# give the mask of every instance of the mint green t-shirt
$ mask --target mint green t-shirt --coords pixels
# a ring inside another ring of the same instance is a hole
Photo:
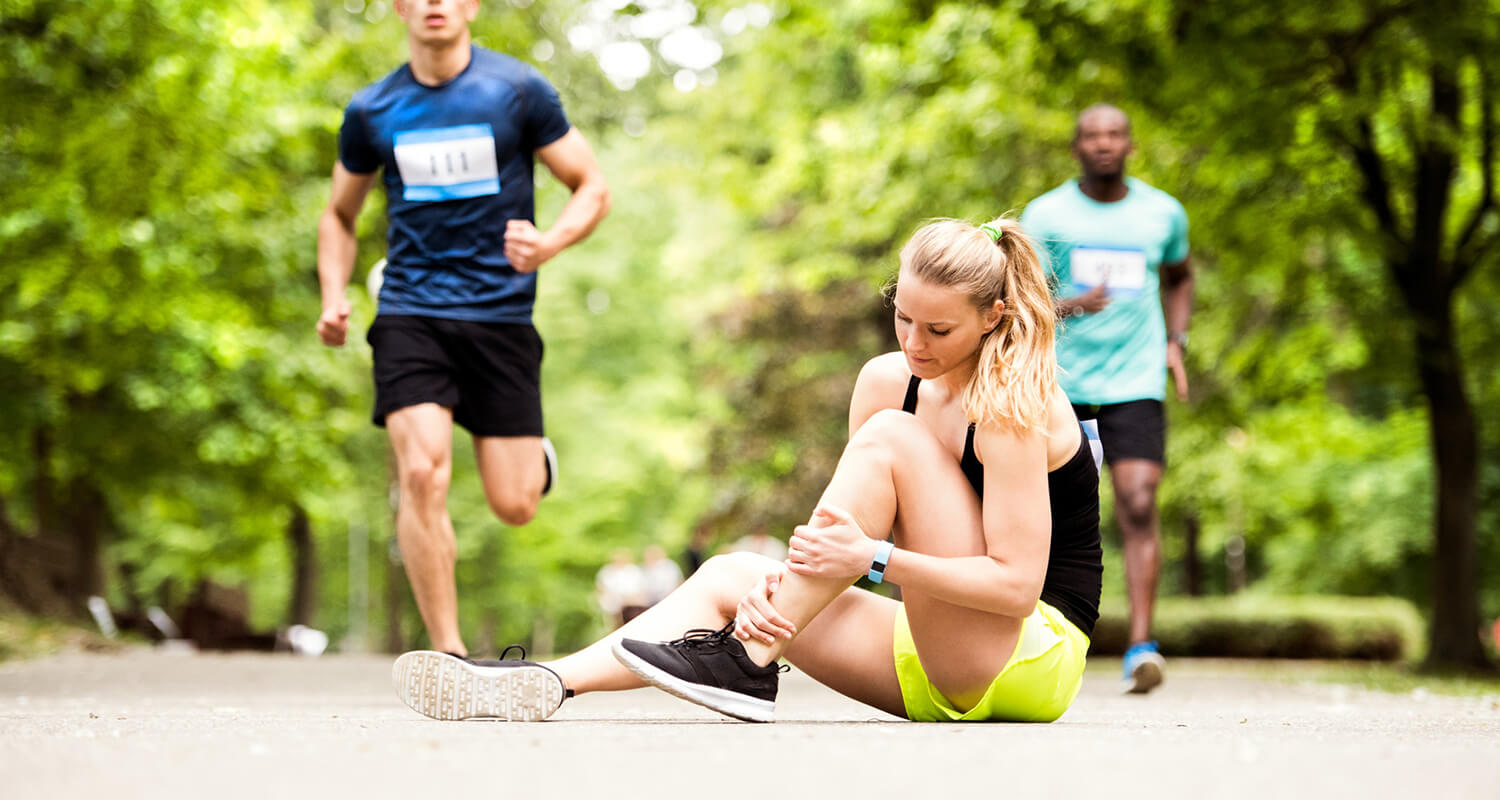
[[[1067,318],[1060,326],[1057,348],[1061,385],[1072,402],[1082,404],[1109,404],[1148,399],[1164,400],[1166,376],[1166,333],[1160,297],[1160,266],[1182,262],[1189,253],[1187,216],[1181,204],[1171,196],[1139,180],[1127,176],[1128,195],[1116,202],[1099,202],[1086,196],[1073,179],[1033,200],[1021,215],[1022,228],[1040,245],[1057,280],[1056,293],[1063,298],[1081,295],[1104,281],[1108,287],[1111,303],[1101,312]]]

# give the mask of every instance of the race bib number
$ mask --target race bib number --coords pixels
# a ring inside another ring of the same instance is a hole
[[[1132,249],[1119,249],[1079,246],[1072,250],[1070,262],[1071,282],[1074,287],[1086,291],[1104,283],[1111,296],[1139,294],[1146,287],[1147,263],[1144,251]]]
[[[394,153],[401,179],[404,185],[403,198],[408,201],[428,202],[460,199],[498,194],[500,190],[493,129],[488,123],[398,132],[394,139]]]

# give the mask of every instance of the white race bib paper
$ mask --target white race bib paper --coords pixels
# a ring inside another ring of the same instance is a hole
[[[394,139],[394,153],[401,179],[404,185],[403,198],[409,201],[443,201],[498,194],[500,190],[493,129],[488,123],[398,132]]]
[[[1071,282],[1074,287],[1086,291],[1104,283],[1111,296],[1138,294],[1145,289],[1147,273],[1146,253],[1142,250],[1078,246],[1071,251],[1070,266]]]

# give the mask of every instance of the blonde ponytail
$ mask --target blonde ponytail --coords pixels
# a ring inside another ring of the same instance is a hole
[[[936,285],[956,288],[966,293],[978,309],[990,309],[998,298],[1004,305],[998,325],[981,339],[978,363],[962,397],[966,414],[972,422],[1023,431],[1046,427],[1047,404],[1056,381],[1057,365],[1054,347],[1056,315],[1046,272],[1032,242],[1014,219],[1000,218],[978,227],[956,220],[941,220],[922,227],[901,251],[902,270]]]

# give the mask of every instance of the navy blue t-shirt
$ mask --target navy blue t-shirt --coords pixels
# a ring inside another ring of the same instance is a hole
[[[407,64],[356,94],[346,110],[339,138],[339,159],[351,173],[370,174],[383,166],[389,217],[387,264],[379,300],[380,314],[407,314],[474,321],[530,323],[537,276],[514,272],[503,252],[507,220],[534,220],[533,151],[560,139],[570,128],[556,91],[535,68],[510,57],[474,45],[469,66],[450,82],[436,88],[418,83]]]

